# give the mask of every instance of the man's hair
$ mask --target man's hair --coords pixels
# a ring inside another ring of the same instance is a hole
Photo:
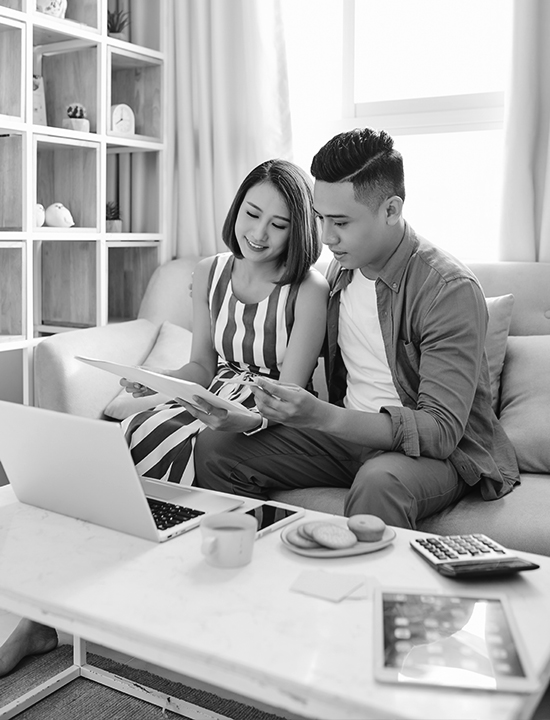
[[[286,250],[279,259],[279,267],[286,265],[285,272],[277,284],[281,285],[299,283],[304,279],[308,271],[320,256],[321,244],[314,210],[311,182],[303,170],[292,163],[281,159],[271,159],[254,168],[242,182],[230,207],[222,229],[222,240],[237,258],[243,258],[235,234],[235,225],[239,210],[249,189],[263,183],[271,184],[280,194],[286,203],[289,214],[289,235]]]
[[[332,183],[351,182],[353,186],[355,199],[368,205],[373,209],[377,209],[384,200],[395,195],[405,200],[403,160],[401,154],[393,148],[393,139],[383,131],[376,131],[370,128],[363,128],[340,133],[327,142],[314,156],[311,167],[311,173],[316,180]]]

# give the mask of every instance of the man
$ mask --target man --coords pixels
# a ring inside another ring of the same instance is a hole
[[[325,361],[330,403],[326,403],[303,390],[262,379],[255,393],[260,414],[275,425],[250,436],[203,431],[195,448],[197,485],[263,499],[271,490],[323,486],[349,487],[344,514],[370,513],[397,527],[415,528],[418,520],[453,504],[478,484],[484,499],[498,498],[512,490],[519,477],[514,451],[492,410],[489,375],[484,346],[487,324],[487,307],[478,281],[466,267],[414,233],[402,216],[405,195],[402,157],[387,134],[366,128],[339,134],[327,143],[313,159],[311,172],[315,180],[314,202],[322,227],[322,240],[335,255],[327,274],[331,286]]]

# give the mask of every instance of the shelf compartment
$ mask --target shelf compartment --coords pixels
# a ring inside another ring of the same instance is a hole
[[[0,0],[0,6],[3,7],[14,10],[21,11],[22,9],[22,0]]]
[[[99,9],[98,4],[99,0],[79,0],[76,2],[73,0],[67,3],[67,8],[65,16],[65,19],[76,23],[86,25],[99,31]]]
[[[6,18],[0,18],[0,66],[2,70],[2,81],[0,85],[0,115],[14,116],[23,120],[23,93],[21,80],[23,64],[23,26]]]
[[[41,204],[46,208],[53,203],[62,203],[70,212],[75,223],[73,231],[83,228],[98,229],[98,177],[99,145],[95,143],[79,143],[71,144],[48,138],[35,138],[36,182],[36,202]],[[52,227],[44,227],[44,230],[51,231]]]
[[[121,40],[153,50],[159,51],[161,44],[160,39],[161,33],[160,29],[161,9],[162,0],[108,0],[108,10],[114,12],[118,10],[129,13],[129,23],[120,35],[114,36],[117,40]],[[156,12],[151,12],[154,7]]]
[[[24,285],[23,272],[23,251],[22,247],[4,245],[0,242],[0,343],[7,339],[20,338],[24,335],[23,310]]]
[[[37,8],[34,20],[35,24],[48,26],[51,22],[55,26],[56,24],[61,26],[65,25],[68,32],[79,32],[82,28],[89,30],[99,31],[99,4],[100,0],[68,0],[66,10],[64,17],[59,17],[41,11]]]
[[[39,252],[41,273],[37,281],[40,285],[41,308],[36,310],[38,325],[78,328],[88,327],[96,325],[96,314],[97,248],[95,242],[79,241],[72,242],[49,240],[40,242]]]
[[[107,125],[108,133],[114,135],[111,128],[111,106],[121,103],[127,104],[132,109],[135,116],[135,136],[141,136],[160,139],[162,134],[161,129],[161,119],[162,99],[161,95],[162,75],[162,64],[160,60],[130,52],[109,48],[108,52],[110,73],[110,105],[107,109]]]
[[[138,315],[139,307],[149,281],[159,262],[158,249],[154,247],[119,247],[110,245],[108,249],[108,293],[109,297],[108,310],[108,322],[115,322],[136,319]]]
[[[69,41],[53,46],[41,46],[35,49],[35,73],[43,77],[47,124],[52,127],[63,128],[63,121],[67,119],[67,108],[70,104],[79,103],[85,107],[91,133],[97,133],[98,105],[99,50],[97,45],[83,45],[81,41]]]
[[[106,201],[118,202],[122,221],[122,233],[159,234],[160,215],[159,210],[160,156],[159,151],[138,151],[118,146],[109,146],[107,156],[107,192]],[[117,240],[117,233],[109,233],[109,240]]]
[[[0,238],[3,231],[21,231],[23,226],[23,140],[21,134],[0,129]]]

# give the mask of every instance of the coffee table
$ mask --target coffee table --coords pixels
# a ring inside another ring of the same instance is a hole
[[[472,586],[439,576],[409,548],[409,538],[423,534],[399,529],[391,546],[372,554],[334,559],[311,559],[289,552],[276,532],[257,541],[252,563],[244,568],[223,571],[206,565],[200,553],[200,532],[196,530],[159,545],[19,503],[8,486],[0,489],[0,607],[75,635],[75,665],[38,692],[0,714],[5,719],[80,674],[191,717],[209,717],[204,711],[195,715],[188,705],[133,685],[86,664],[85,641],[91,641],[148,661],[245,698],[309,718],[351,720],[374,718],[482,718],[486,720],[528,719],[536,707],[550,676],[550,558],[525,554],[540,563],[541,569],[506,580],[476,583],[476,590],[507,593],[536,672],[541,676],[541,691],[528,695],[399,686],[375,682],[372,671],[372,601],[367,598],[335,603],[290,591],[290,586],[303,570],[318,569],[344,574],[365,574],[383,586],[455,590]],[[328,517],[308,511],[307,518]]]

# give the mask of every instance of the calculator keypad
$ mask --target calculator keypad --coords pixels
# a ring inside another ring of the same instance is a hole
[[[438,536],[411,540],[411,546],[433,564],[464,562],[500,559],[513,556],[511,552],[499,544],[483,534],[466,534],[462,535]]]

